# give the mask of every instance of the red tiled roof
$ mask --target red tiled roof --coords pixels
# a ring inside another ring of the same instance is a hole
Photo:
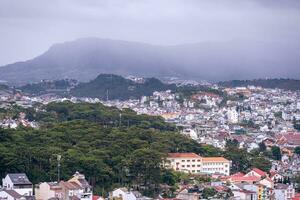
[[[275,138],[277,138],[277,142],[276,142],[277,144],[281,144],[281,145],[286,143],[294,145],[300,145],[300,133],[296,132],[290,132],[285,134],[280,134]]]
[[[233,176],[235,177],[230,177],[229,180],[231,180],[233,182],[255,182],[260,180],[260,178],[255,176],[243,176],[245,177]]]
[[[222,157],[203,157],[202,160],[204,162],[228,162],[230,161]]]
[[[241,172],[238,172],[230,176],[233,177],[241,177],[245,176],[245,174]]]
[[[93,195],[92,200],[97,200],[101,197],[100,196]]]
[[[169,152],[168,157],[173,158],[200,158],[202,157],[194,153],[170,153]]]
[[[254,168],[250,171],[253,171],[260,175],[261,176],[266,176],[267,174],[267,173],[257,168]]]

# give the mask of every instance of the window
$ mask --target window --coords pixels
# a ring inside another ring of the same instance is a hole
[[[187,165],[187,167],[190,167],[190,165]]]
[[[190,160],[187,160],[187,162],[190,162]]]
[[[195,160],[192,160],[192,162],[195,162]]]
[[[195,170],[192,170],[192,172],[195,172]]]
[[[185,165],[180,166],[183,167],[185,167]]]
[[[182,160],[182,162],[185,162],[185,160]]]
[[[198,158],[197,162],[201,162]]]
[[[197,165],[197,167],[200,167],[202,165]]]
[[[195,165],[192,165],[192,167],[195,167]]]

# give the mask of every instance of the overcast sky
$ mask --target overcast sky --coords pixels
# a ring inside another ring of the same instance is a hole
[[[95,37],[117,39],[164,45],[213,41],[226,41],[237,40],[258,41],[282,43],[300,43],[300,0],[294,0],[130,0],[11,0],[0,0],[0,65],[29,59],[43,53],[54,43],[72,40],[82,37]]]

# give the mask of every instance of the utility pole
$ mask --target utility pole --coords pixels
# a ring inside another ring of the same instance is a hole
[[[60,180],[60,169],[61,163],[60,165],[61,155],[58,154],[57,157],[57,181],[59,184]]]
[[[109,95],[108,97],[109,93],[108,89],[107,88],[106,95],[106,99],[108,102],[109,99]]]

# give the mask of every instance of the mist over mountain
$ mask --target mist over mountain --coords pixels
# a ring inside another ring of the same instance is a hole
[[[75,41],[67,42],[53,45],[50,49],[41,55],[28,61],[15,63],[0,67],[0,79],[13,84],[20,84],[39,81],[42,79],[62,79],[67,78],[82,81],[87,81],[96,78],[99,73],[110,73],[122,75],[135,75],[149,77],[155,77],[174,76],[198,80],[202,80],[217,81],[235,79],[274,78],[300,78],[300,58],[299,54],[300,50],[300,45],[295,43],[288,44],[252,42],[248,41],[210,42],[169,46],[162,46],[133,42],[94,38],[83,38]]]

